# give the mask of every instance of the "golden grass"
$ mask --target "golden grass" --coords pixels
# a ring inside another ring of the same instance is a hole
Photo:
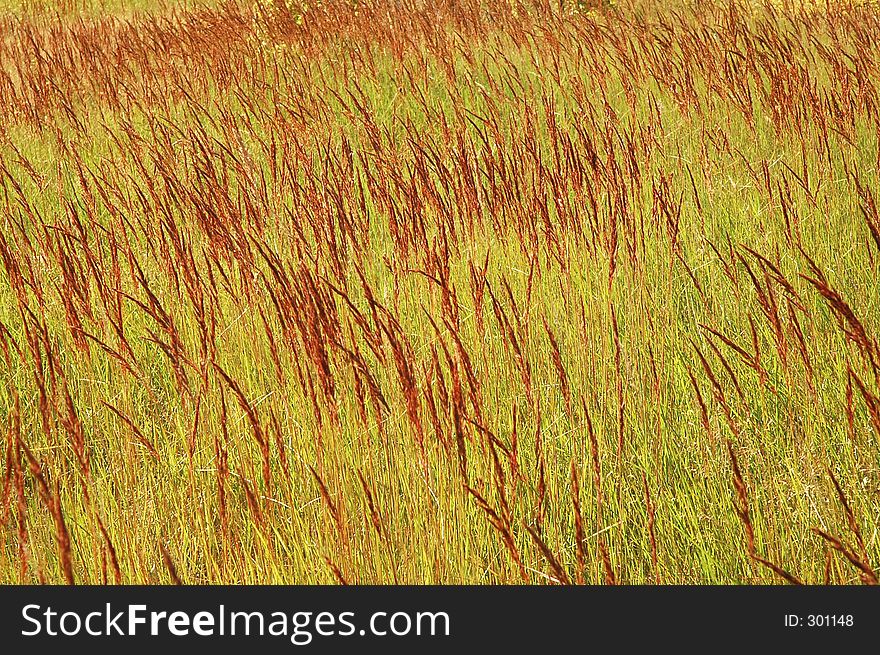
[[[804,8],[772,4],[631,2],[595,4],[459,0],[438,2],[330,1],[308,3],[211,3],[72,7],[58,14],[15,6],[0,22],[0,420],[1,431],[0,578],[3,582],[612,583],[876,582],[880,504],[880,344],[878,338],[880,223],[875,200],[880,130],[877,87],[880,14],[873,5],[833,2]]]

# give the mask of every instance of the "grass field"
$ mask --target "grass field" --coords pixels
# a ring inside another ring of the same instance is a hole
[[[2,2],[0,19],[0,583],[876,583],[880,554],[880,218],[876,199],[880,142],[880,8],[872,3],[475,0],[158,2]]]

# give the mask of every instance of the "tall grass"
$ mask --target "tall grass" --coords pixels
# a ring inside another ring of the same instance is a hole
[[[771,583],[877,583],[880,502],[880,222],[875,195],[880,148],[879,13],[874,4],[621,1],[616,4],[496,0],[193,3],[125,14],[68,6],[55,13],[20,8],[0,19],[0,471],[0,581],[91,583]]]

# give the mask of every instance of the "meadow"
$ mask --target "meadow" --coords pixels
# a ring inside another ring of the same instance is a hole
[[[860,2],[599,0],[315,0],[202,2],[66,0],[49,3],[7,0],[0,7],[0,582],[5,583],[875,584],[880,563],[880,219],[877,202],[880,135],[880,4]]]

